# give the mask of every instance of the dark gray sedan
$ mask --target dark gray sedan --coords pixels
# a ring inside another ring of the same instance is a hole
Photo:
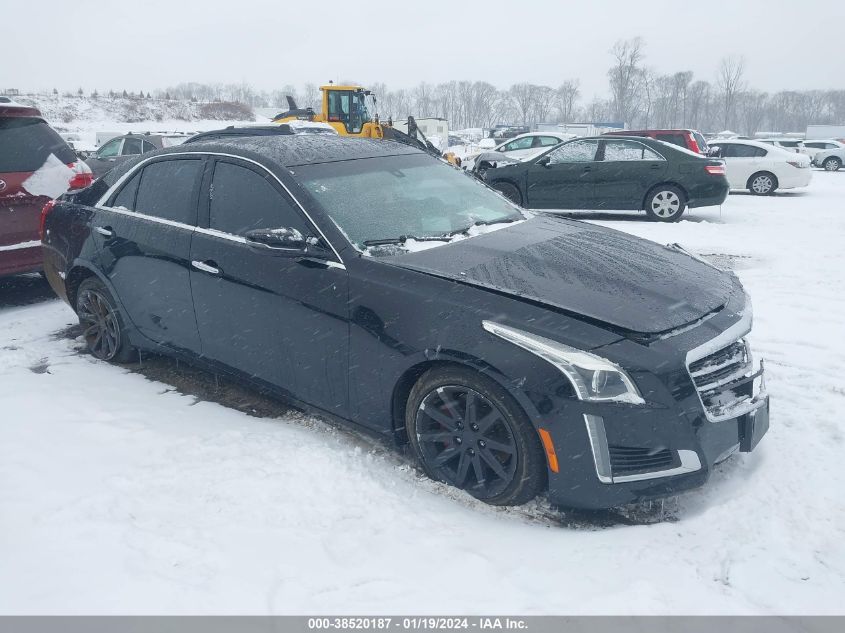
[[[152,151],[178,145],[187,139],[189,135],[177,134],[131,134],[115,137],[104,144],[85,161],[92,171],[95,177],[98,178],[118,164],[132,157]]]

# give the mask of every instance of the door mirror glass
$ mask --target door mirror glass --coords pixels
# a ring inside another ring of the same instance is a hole
[[[285,228],[269,229],[256,229],[245,232],[245,237],[248,242],[261,245],[274,249],[281,249],[291,251],[296,251],[300,254],[304,254],[308,247],[317,241],[313,238],[306,238],[298,229],[287,227]]]

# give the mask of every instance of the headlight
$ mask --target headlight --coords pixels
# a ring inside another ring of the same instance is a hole
[[[635,384],[623,369],[605,358],[574,348],[552,340],[489,321],[482,321],[484,329],[540,357],[558,368],[571,382],[579,399],[587,401],[612,402],[622,402],[632,404],[646,404]]]

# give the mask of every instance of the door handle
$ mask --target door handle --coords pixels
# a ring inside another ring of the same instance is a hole
[[[205,262],[201,261],[194,260],[192,262],[192,266],[197,269],[204,272],[211,274],[217,275],[221,272],[216,263],[210,260],[206,260]]]
[[[95,229],[96,232],[106,237],[113,237],[114,233],[112,228],[108,226],[104,227],[97,226]]]
[[[584,172],[588,172],[592,171],[592,167],[590,166],[585,166],[583,170]]]
[[[660,169],[661,165],[657,164],[652,164],[650,167],[650,169],[655,170]]]

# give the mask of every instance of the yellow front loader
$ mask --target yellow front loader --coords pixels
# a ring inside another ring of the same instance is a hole
[[[459,165],[461,160],[450,153],[444,154],[425,137],[411,116],[408,120],[408,135],[394,128],[390,119],[385,123],[380,122],[378,116],[375,112],[376,100],[372,92],[356,85],[335,85],[331,83],[321,86],[321,109],[319,113],[310,108],[298,108],[293,98],[288,96],[289,110],[278,114],[273,118],[273,123],[287,123],[294,120],[304,120],[326,123],[335,129],[338,134],[345,136],[394,140],[420,148],[453,164]],[[368,106],[368,99],[372,104],[373,115]]]

